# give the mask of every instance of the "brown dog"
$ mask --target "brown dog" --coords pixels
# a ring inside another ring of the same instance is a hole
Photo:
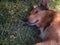
[[[39,28],[41,32],[40,36],[43,40],[44,41],[36,44],[37,45],[60,45],[60,13],[57,12],[49,9],[46,7],[44,7],[46,5],[41,5],[46,9],[42,9],[41,7],[37,7],[33,8],[33,10],[31,12],[29,17],[28,18],[28,24],[31,25],[35,25]],[[50,25],[47,27],[46,28],[44,27],[49,23]],[[45,28],[45,30],[43,29]]]

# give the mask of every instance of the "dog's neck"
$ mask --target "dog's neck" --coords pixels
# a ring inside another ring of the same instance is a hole
[[[38,28],[43,28],[43,32],[45,29],[50,26],[50,24],[51,24],[54,18],[55,12],[51,12],[50,14],[47,14],[47,16],[44,17],[42,21],[41,24],[39,24],[37,25]],[[49,15],[49,16],[48,16]]]

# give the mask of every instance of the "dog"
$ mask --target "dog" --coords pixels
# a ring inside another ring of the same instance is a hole
[[[45,5],[41,4],[40,8],[39,6],[35,7],[34,6],[32,12],[31,10],[29,17],[28,15],[28,20],[27,24],[29,25],[33,25],[31,26],[36,25],[37,26],[41,33],[40,33],[39,37],[42,37],[40,38],[44,41],[36,44],[34,45],[60,45],[60,13],[55,11],[48,8],[47,9],[47,5],[43,4]],[[46,4],[47,4],[47,3],[46,2]],[[42,9],[42,7],[43,7],[43,8]]]

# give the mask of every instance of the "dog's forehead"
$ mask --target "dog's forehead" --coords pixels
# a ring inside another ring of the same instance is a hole
[[[32,8],[34,9],[30,12],[30,16],[31,15],[37,16],[36,15],[40,17],[41,16],[45,16],[48,11],[49,10],[41,10],[41,8],[39,7],[35,7],[37,8]],[[37,12],[39,13],[36,13]]]
[[[38,7],[34,8],[30,11],[33,12],[37,10],[40,10],[40,8]]]

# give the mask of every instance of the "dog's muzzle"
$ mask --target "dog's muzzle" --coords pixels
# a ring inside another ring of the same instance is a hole
[[[29,21],[26,23],[32,25],[37,23],[38,22],[40,21],[38,20],[36,20],[36,21],[32,23],[32,22]]]

